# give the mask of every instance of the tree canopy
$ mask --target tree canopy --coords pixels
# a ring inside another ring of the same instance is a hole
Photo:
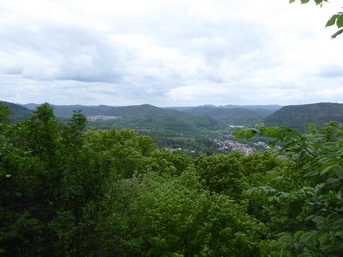
[[[262,127],[239,130],[236,136],[249,138],[259,134],[271,137],[271,145],[282,142],[283,146],[278,152],[260,151],[245,155],[234,151],[226,154],[203,155],[193,158],[180,151],[168,151],[158,148],[152,139],[128,129],[95,130],[87,127],[86,118],[77,110],[67,123],[60,123],[54,115],[52,106],[46,103],[37,109],[31,118],[15,124],[1,124],[0,137],[0,223],[0,253],[4,256],[216,256],[340,256],[343,251],[343,207],[342,197],[343,175],[343,125],[333,121],[318,129],[313,125],[304,135],[286,127]]]

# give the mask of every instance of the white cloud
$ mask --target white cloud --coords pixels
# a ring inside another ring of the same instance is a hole
[[[0,79],[0,88],[3,100],[22,103],[48,101],[55,104],[104,104],[123,105],[147,103],[163,106],[171,105],[226,104],[295,104],[299,102],[341,101],[342,75],[342,61],[337,57],[342,55],[341,38],[329,40],[334,28],[324,29],[325,21],[341,7],[338,3],[328,4],[322,8],[312,5],[288,4],[287,0],[276,1],[272,0],[259,1],[251,0],[232,1],[220,0],[129,0],[125,1],[113,0],[43,0],[14,0],[8,1],[0,0]]]

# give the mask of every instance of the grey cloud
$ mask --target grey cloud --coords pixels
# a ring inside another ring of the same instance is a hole
[[[313,31],[308,32],[312,41],[298,41],[297,34],[281,34],[277,27],[271,28],[273,20],[266,21],[258,12],[263,10],[250,10],[250,2],[257,8],[269,8],[271,3],[274,7],[279,7],[279,3],[272,1],[256,4],[251,0],[237,1],[210,1],[172,1],[149,3],[152,8],[146,8],[145,13],[135,9],[136,16],[132,14],[130,8],[126,6],[129,15],[123,15],[117,10],[113,16],[109,10],[105,17],[94,15],[91,9],[88,13],[79,12],[78,2],[64,1],[65,8],[76,8],[70,12],[70,20],[50,19],[44,16],[43,20],[12,15],[13,21],[0,22],[0,77],[5,90],[12,92],[7,100],[18,98],[25,102],[33,102],[42,99],[56,104],[67,103],[115,104],[122,105],[140,103],[148,103],[162,105],[223,104],[234,103],[238,104],[275,102],[282,103],[297,103],[300,98],[311,100],[304,92],[308,93],[310,88],[317,91],[325,85],[331,89],[341,84],[342,70],[341,65],[330,65],[314,70],[322,64],[313,64],[311,47],[316,45]],[[196,9],[203,4],[216,4],[224,10],[212,13],[204,9]],[[105,24],[104,29],[96,29],[96,24]],[[325,93],[330,97],[335,95],[332,90]],[[333,83],[329,87],[326,77]],[[283,30],[288,30],[287,25],[282,25]],[[285,16],[280,15],[279,23]],[[281,15],[283,10],[277,9]]]
[[[24,67],[20,65],[14,65],[12,66],[6,66],[1,68],[0,72],[4,74],[12,75],[16,75],[21,74],[23,73]]]
[[[333,65],[329,65],[325,67],[321,67],[319,72],[316,73],[316,76],[320,77],[329,78],[343,78],[343,66]]]
[[[102,82],[112,82],[121,80],[125,65],[125,55],[126,53],[112,45],[108,45],[106,38],[102,38],[97,35],[85,30],[78,28],[70,28],[48,25],[41,26],[39,30],[35,32],[21,28],[12,28],[8,30],[13,32],[3,35],[7,41],[3,46],[1,51],[6,52],[7,56],[24,62],[19,69],[15,73],[20,73],[27,78],[55,80],[53,79],[85,81],[93,82],[97,81]],[[6,73],[11,69],[11,65],[0,68]]]

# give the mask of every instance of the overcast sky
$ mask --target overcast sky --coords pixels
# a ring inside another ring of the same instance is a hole
[[[286,105],[322,102],[343,102],[343,35],[334,40],[330,39],[336,28],[325,28],[326,21],[343,6],[343,0],[334,0],[321,8],[312,3],[301,5],[297,3],[290,4],[288,0],[31,0],[0,0],[0,100],[23,104],[28,103],[74,104],[97,105],[101,104],[126,106],[146,103],[161,107],[172,106],[191,106],[207,104],[221,105],[234,104],[275,104]]]

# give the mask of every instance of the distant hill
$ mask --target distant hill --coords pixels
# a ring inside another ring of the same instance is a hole
[[[137,129],[161,129],[179,132],[191,133],[196,132],[201,129],[208,129],[212,130],[217,129],[224,129],[225,125],[221,122],[215,119],[201,115],[194,115],[175,110],[156,107],[154,106],[145,104],[143,105],[120,107],[115,107],[106,112],[105,115],[110,116],[119,116],[120,118],[112,121],[115,126],[122,127],[127,127]]]
[[[69,118],[73,115],[74,111],[81,110],[82,110],[82,112],[85,116],[102,115],[107,111],[113,108],[113,106],[109,106],[103,105],[95,106],[75,105],[50,105],[54,107],[54,114],[57,116],[62,117]],[[31,104],[27,104],[23,105],[23,106],[35,111],[37,107],[41,105],[37,104],[29,103]]]
[[[219,106],[218,108],[225,108],[229,109],[242,108],[250,110],[255,110],[253,111],[260,110],[265,110],[270,112],[270,114],[282,108],[282,106],[278,105],[227,105],[223,106]]]
[[[235,105],[216,106],[212,105],[206,105],[193,107],[189,106],[183,107],[173,107],[161,108],[146,104],[145,105],[129,106],[124,106],[118,107],[103,105],[96,106],[74,105],[52,105],[54,108],[54,114],[59,117],[70,118],[73,114],[75,110],[81,110],[85,116],[96,116],[100,115],[111,116],[122,116],[119,119],[103,122],[105,127],[108,127],[110,123],[118,127],[151,127],[172,128],[175,129],[178,125],[181,129],[187,127],[189,131],[191,127],[210,129],[215,129],[222,128],[228,125],[250,125],[260,121],[267,116],[271,114],[282,107],[278,105],[247,105],[243,106]],[[38,104],[31,103],[24,106],[32,110],[37,108]]]
[[[227,125],[251,125],[255,123],[263,120],[264,118],[272,113],[272,111],[263,109],[256,109],[256,110],[241,108],[230,108],[218,107],[200,106],[190,109],[184,110],[184,112],[191,114],[208,116],[212,118],[217,119],[223,122]]]
[[[12,114],[10,118],[13,123],[17,123],[18,122],[29,118],[33,116],[33,114],[32,110],[29,109],[20,105],[3,101],[0,101],[0,104],[6,105],[9,106],[9,107],[12,112]]]
[[[300,132],[303,132],[307,130],[310,124],[314,124],[318,127],[322,127],[325,122],[335,121],[343,123],[343,104],[333,103],[315,103],[317,104],[296,105],[286,106],[275,112],[269,116],[264,119],[265,126],[286,126],[295,129]]]

